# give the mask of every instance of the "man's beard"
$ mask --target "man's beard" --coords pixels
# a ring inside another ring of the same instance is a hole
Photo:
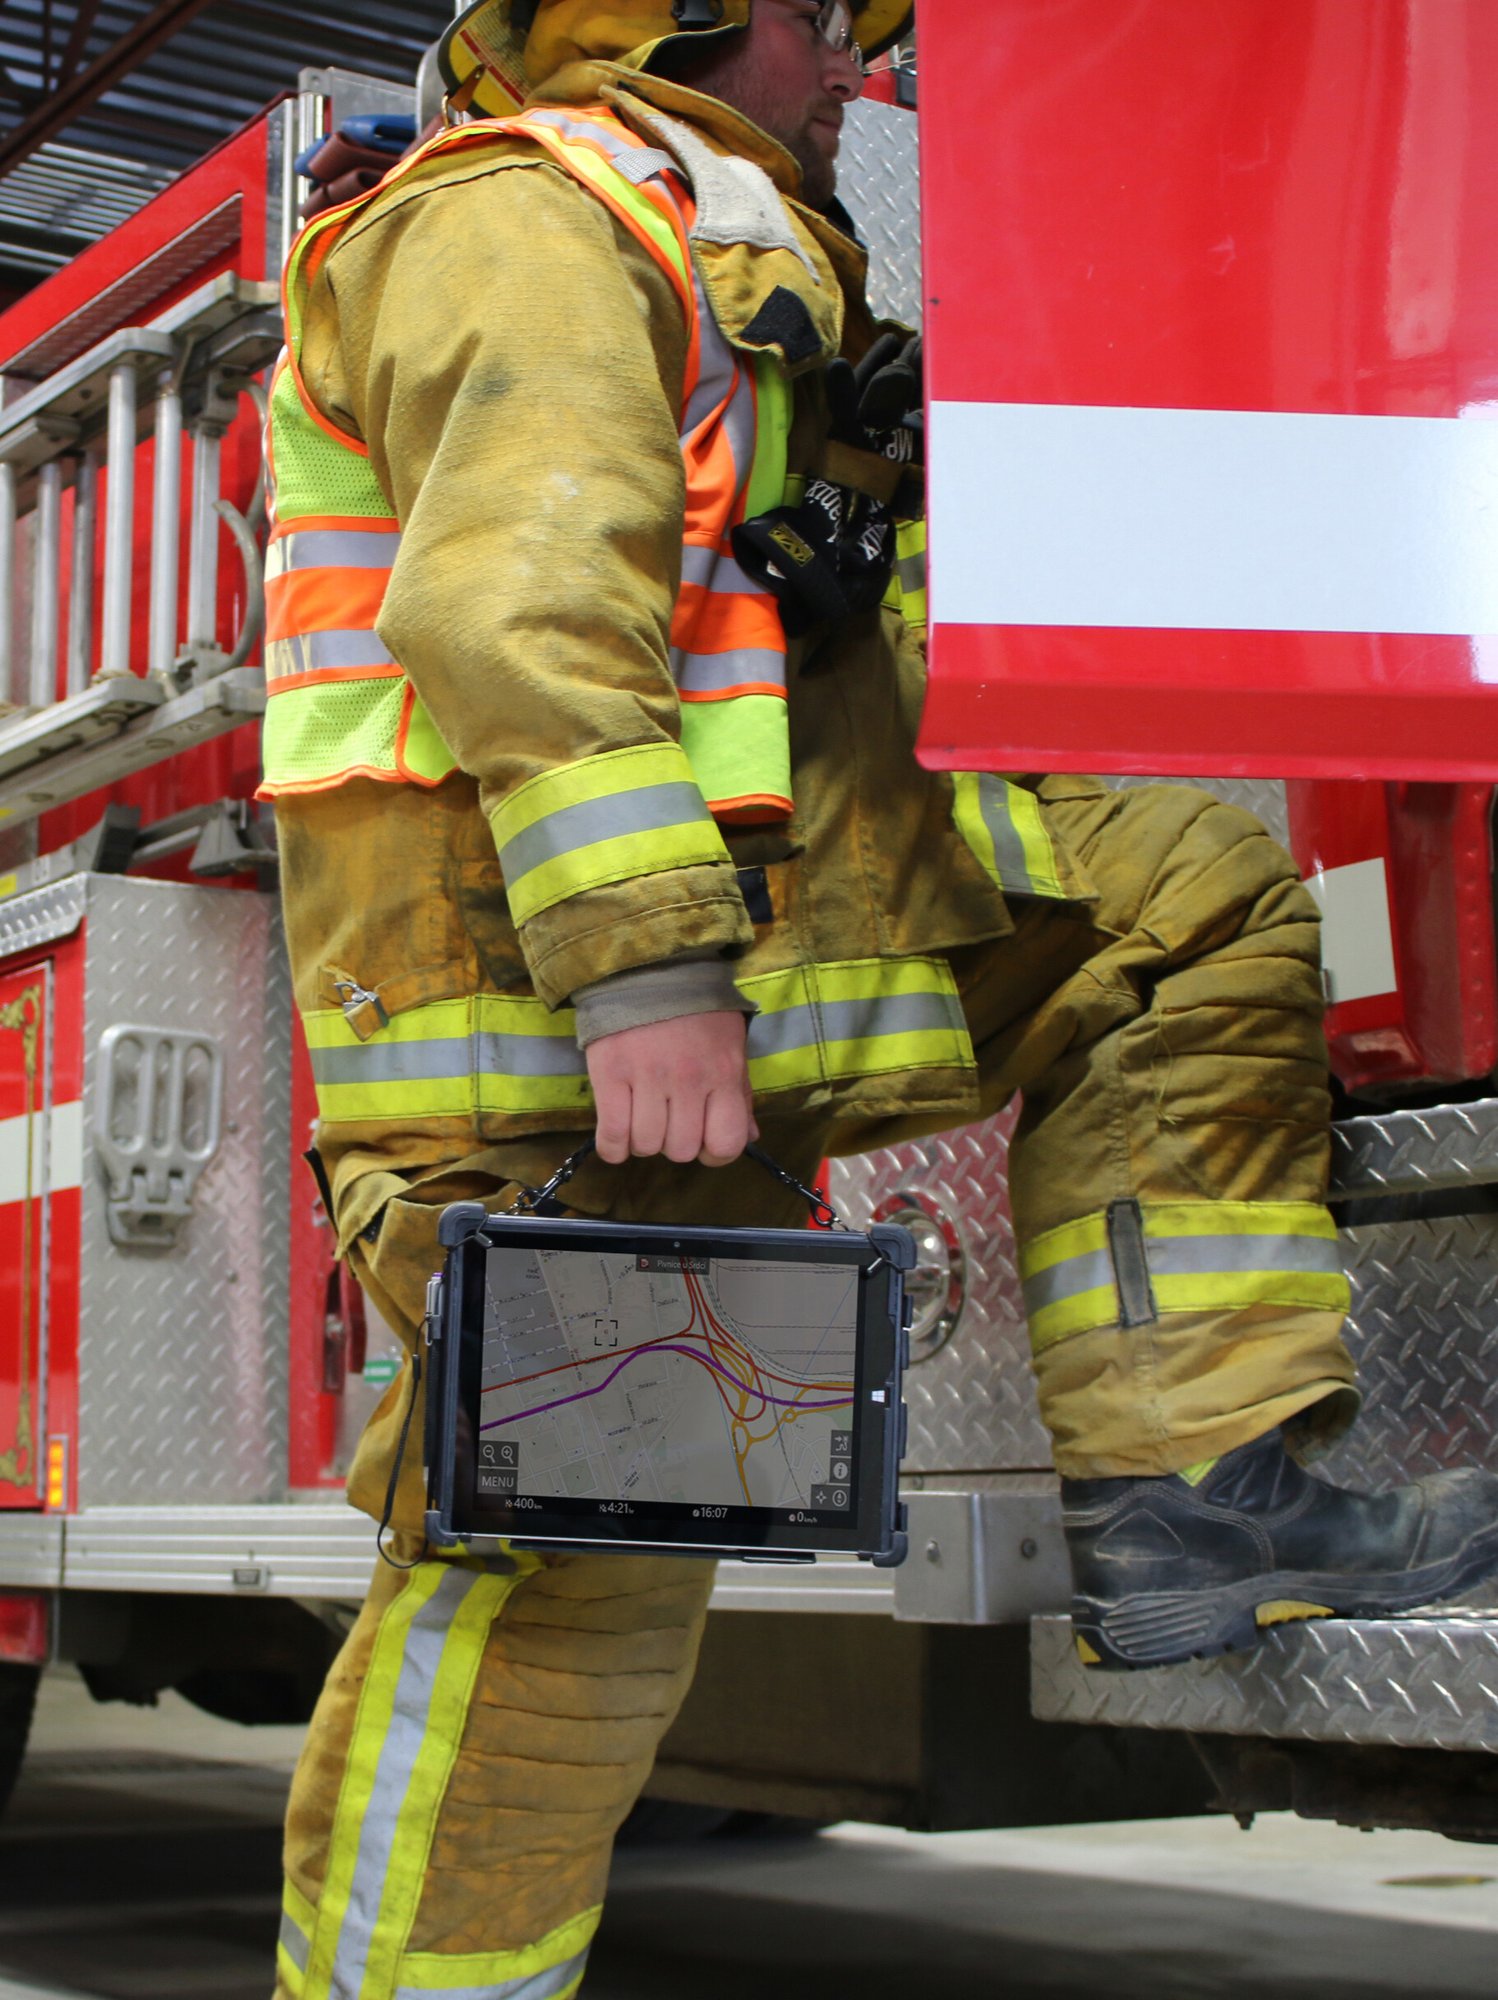
[[[784,139],[780,140],[802,169],[802,198],[808,206],[821,210],[826,208],[835,197],[837,182],[837,166],[835,157],[829,158],[817,144],[808,128],[794,140]]]
[[[801,199],[810,207],[823,209],[833,200],[837,184],[836,158],[825,153],[818,144],[812,128],[812,116],[808,116],[797,130],[785,130],[777,113],[779,108],[753,88],[752,81],[739,97],[729,97],[725,91],[717,93],[785,149],[800,167],[802,175]]]
[[[820,149],[811,128],[813,114],[808,114],[800,128],[791,132],[780,129],[784,113],[764,84],[749,51],[736,36],[734,46],[700,55],[684,49],[657,63],[658,71],[721,100],[783,146],[800,167],[803,179],[801,198],[810,206],[822,210],[834,199],[837,182],[836,159]]]

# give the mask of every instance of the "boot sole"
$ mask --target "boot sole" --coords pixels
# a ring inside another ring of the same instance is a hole
[[[1185,1592],[1140,1593],[1109,1604],[1081,1597],[1073,1599],[1071,1622],[1083,1664],[1095,1671],[1134,1671],[1250,1650],[1276,1625],[1307,1620],[1375,1618],[1439,1603],[1460,1595],[1498,1571],[1498,1525],[1481,1530],[1458,1554],[1416,1571],[1356,1577],[1333,1573],[1273,1571],[1220,1588]]]

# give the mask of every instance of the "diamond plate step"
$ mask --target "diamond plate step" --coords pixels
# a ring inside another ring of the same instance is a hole
[[[1069,1618],[1041,1617],[1031,1622],[1032,1708],[1038,1719],[1329,1742],[1498,1752],[1498,1612],[1450,1610],[1373,1621],[1327,1620],[1276,1630],[1253,1653],[1134,1673],[1089,1672],[1076,1655]]]
[[[1421,1110],[1399,1111],[1345,1121],[1333,1129],[1332,1191],[1333,1199],[1419,1194],[1498,1181],[1498,1098]]]

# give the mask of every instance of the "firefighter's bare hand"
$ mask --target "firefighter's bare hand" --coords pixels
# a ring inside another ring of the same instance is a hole
[[[597,1108],[596,1144],[600,1157],[611,1164],[663,1154],[674,1162],[721,1166],[731,1163],[758,1134],[747,1071],[745,1015],[735,1010],[691,1015],[620,1031],[592,1042],[585,1053]]]

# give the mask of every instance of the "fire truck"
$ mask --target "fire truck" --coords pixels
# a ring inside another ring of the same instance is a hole
[[[1254,809],[1292,849],[1325,914],[1328,1028],[1339,1097],[1333,1174],[1366,1408],[1328,1472],[1374,1486],[1469,1462],[1498,1467],[1498,989],[1492,827],[1498,764],[1498,584],[1489,531],[1498,499],[1498,136],[1498,19],[1482,0],[995,1],[978,37],[945,8],[871,82],[847,121],[842,189],[872,252],[875,305],[927,333],[933,671],[920,753],[935,765],[1191,777]],[[276,278],[308,187],[297,163],[355,118],[428,112],[411,89],[322,69],[0,316],[0,1199],[0,1796],[18,1769],[39,1672],[73,1661],[98,1698],[149,1701],[167,1687],[241,1722],[303,1718],[375,1563],[373,1526],[340,1492],[353,1441],[400,1366],[399,1345],[347,1278],[302,1155],[316,1115],[278,924],[274,817],[257,804],[265,379],[280,342]],[[753,1813],[947,1828],[1266,1809],[1498,1839],[1498,1603],[1278,1629],[1253,1654],[1130,1675],[1087,1674],[1071,1646],[1057,1482],[1036,1408],[1003,1174],[1011,1114],[828,1170],[831,1196],[849,1221],[900,1220],[920,1243],[903,1481],[912,1550],[903,1567],[721,1565],[697,1685],[660,1753],[650,1796],[682,1826]]]

